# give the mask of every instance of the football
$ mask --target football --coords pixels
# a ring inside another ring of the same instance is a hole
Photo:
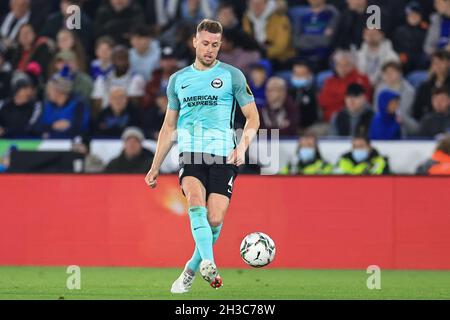
[[[245,237],[241,243],[240,250],[240,254],[245,263],[252,267],[259,268],[266,266],[272,262],[275,256],[276,249],[274,241],[267,235],[261,232],[256,232],[250,234]]]

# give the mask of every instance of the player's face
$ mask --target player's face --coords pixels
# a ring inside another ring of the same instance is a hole
[[[193,40],[193,45],[196,50],[196,57],[199,62],[206,67],[212,66],[215,62],[221,46],[221,34],[219,33],[216,34],[205,31],[200,31]]]

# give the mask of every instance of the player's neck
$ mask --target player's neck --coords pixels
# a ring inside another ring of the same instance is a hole
[[[197,59],[196,59],[193,65],[196,70],[202,71],[206,71],[213,68],[213,67],[217,65],[218,61],[217,58],[210,66],[206,66],[203,64]]]

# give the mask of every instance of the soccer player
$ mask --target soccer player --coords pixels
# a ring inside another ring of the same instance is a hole
[[[152,166],[145,179],[148,186],[155,189],[161,164],[173,145],[175,132],[177,134],[181,169],[179,175],[180,184],[188,203],[191,229],[196,246],[192,257],[187,263],[181,275],[173,284],[171,289],[171,293],[184,293],[189,291],[192,286],[197,270],[214,289],[222,286],[222,281],[214,261],[213,245],[218,239],[230,201],[239,166],[245,162],[245,153],[259,128],[259,117],[253,95],[241,71],[216,59],[220,48],[223,29],[219,22],[205,19],[199,24],[192,44],[196,50],[196,58],[194,63],[172,75],[167,88],[168,106],[164,122],[159,135],[156,151]],[[236,143],[236,135],[233,126],[237,103],[247,120],[239,144]]]

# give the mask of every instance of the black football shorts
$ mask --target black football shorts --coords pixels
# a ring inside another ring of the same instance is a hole
[[[214,193],[226,196],[231,199],[235,180],[238,174],[238,167],[234,165],[226,163],[226,157],[200,153],[182,153],[180,156],[180,167],[179,178],[180,186],[184,177],[190,176],[196,178],[201,181],[206,191],[208,200],[209,194]]]

